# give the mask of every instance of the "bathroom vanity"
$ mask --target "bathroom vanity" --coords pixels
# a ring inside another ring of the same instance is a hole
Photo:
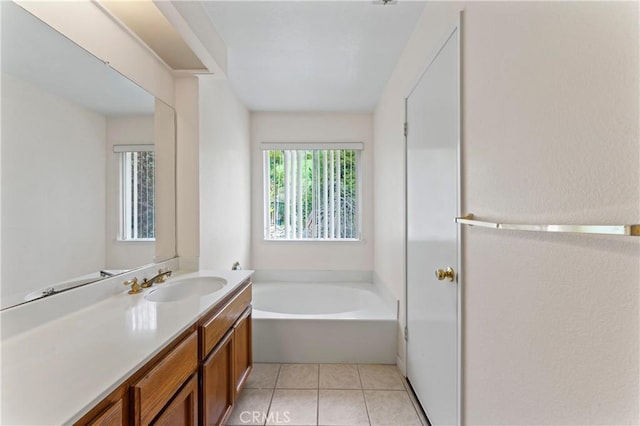
[[[97,2],[2,2],[2,150],[3,160],[2,283],[0,305],[2,375],[0,383],[0,424],[220,424],[229,413],[251,366],[251,271],[208,271],[175,273],[167,282],[130,295],[122,284],[156,276],[159,268],[179,269],[176,246],[176,150],[177,120],[173,109],[175,89],[173,75],[123,27]],[[133,176],[124,165],[128,154],[153,152],[154,180],[153,196],[130,203],[123,185]],[[225,283],[214,291],[202,292],[197,288],[183,298],[160,290],[188,277],[218,277]],[[144,218],[155,232],[144,235],[129,232],[134,219]],[[152,213],[131,215],[121,206],[144,204]],[[152,94],[119,73],[130,71]],[[194,259],[182,259],[182,268],[194,266]],[[76,21],[85,23],[76,29]]]
[[[126,290],[90,306],[10,337],[2,342],[3,364],[14,368],[3,368],[2,393],[2,424],[144,425],[149,424],[185,425],[224,424],[252,367],[251,271],[212,271],[177,274],[165,283],[130,296]],[[149,301],[150,292],[164,290],[180,280],[206,278],[212,275],[222,278],[227,282],[221,289],[210,294],[163,302]],[[3,321],[15,321],[21,315],[7,316],[4,310]]]
[[[101,425],[115,425],[130,424],[134,425],[159,424],[175,425],[222,424],[230,412],[237,396],[252,366],[251,341],[251,284],[247,280],[236,290],[206,313],[191,327],[163,349],[161,353],[136,372],[115,391],[92,409],[76,424]]]

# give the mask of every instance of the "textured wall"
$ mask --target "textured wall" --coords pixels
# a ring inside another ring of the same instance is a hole
[[[463,208],[481,217],[518,222],[549,223],[637,223],[640,218],[640,160],[638,90],[638,4],[605,2],[473,3],[429,3],[382,97],[375,114],[376,276],[403,299],[402,227],[388,227],[388,219],[404,214],[397,206],[402,197],[389,191],[392,186],[402,184],[402,101],[426,59],[463,8]],[[463,418],[466,424],[638,424],[638,400],[638,291],[640,279],[640,243],[634,239],[599,236],[552,235],[465,229],[464,236]]]
[[[217,79],[212,76],[202,76],[200,82],[200,267],[204,269],[230,269],[233,263],[238,260],[243,267],[248,267],[250,262],[250,179],[251,175],[250,158],[249,113],[231,90],[228,81]]]
[[[373,160],[372,137],[372,115],[368,113],[252,113],[251,118],[252,198],[252,269],[304,270],[349,270],[368,271],[372,270],[373,236],[372,183],[373,177],[372,164]],[[262,157],[261,142],[364,142],[364,149],[361,156],[362,176],[362,241],[352,242],[288,242],[264,241],[263,236],[264,222],[263,206]]]
[[[199,220],[199,151],[200,147],[199,84],[197,77],[183,77],[175,79],[176,95],[176,136],[177,140],[176,153],[177,158],[176,167],[176,214],[177,218],[176,233],[177,252],[181,259],[181,268],[197,268],[200,249]]]

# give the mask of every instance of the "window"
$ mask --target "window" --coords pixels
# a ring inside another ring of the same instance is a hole
[[[360,178],[360,155],[362,148],[362,143],[346,143],[344,144],[263,144],[265,198],[264,202],[265,222],[264,238],[268,240],[360,240],[360,214],[359,210]]]
[[[152,145],[141,145],[131,146],[119,145],[114,148],[121,156],[121,180],[122,184],[121,193],[121,240],[153,241],[155,237],[155,155]]]

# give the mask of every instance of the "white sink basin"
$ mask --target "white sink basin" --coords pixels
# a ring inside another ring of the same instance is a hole
[[[225,279],[218,277],[194,277],[187,278],[167,284],[152,290],[144,296],[147,300],[155,302],[167,302],[178,301],[193,297],[198,297],[213,293],[222,289],[228,283]]]

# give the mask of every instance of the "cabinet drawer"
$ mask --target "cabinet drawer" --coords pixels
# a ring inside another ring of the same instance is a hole
[[[243,290],[217,313],[210,319],[200,326],[200,334],[202,337],[201,353],[200,355],[203,360],[207,355],[234,324],[240,316],[251,302],[251,284]]]
[[[194,332],[170,352],[138,382],[133,387],[133,400],[135,417],[134,421],[136,425],[147,424],[159,413],[182,385],[196,370],[198,364],[197,349],[197,337]]]

